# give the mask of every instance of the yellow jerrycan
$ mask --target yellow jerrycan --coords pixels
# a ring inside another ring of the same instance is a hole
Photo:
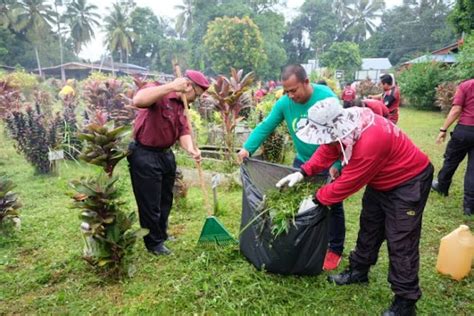
[[[459,227],[441,239],[441,240],[436,267],[437,271],[443,274],[449,275],[454,279],[458,281],[468,275],[471,269],[472,262],[474,255],[474,238],[467,225],[460,225]]]

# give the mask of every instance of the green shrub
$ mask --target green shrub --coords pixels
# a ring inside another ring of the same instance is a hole
[[[27,73],[23,70],[13,72],[0,75],[0,81],[8,81],[11,86],[18,89],[27,96],[30,96],[39,83],[36,75]]]
[[[289,134],[286,124],[280,124],[266,139],[262,144],[262,158],[266,161],[278,163],[282,163],[285,158],[286,145]],[[251,112],[247,120],[248,126],[253,129],[269,114],[274,105],[278,100],[277,96],[273,92],[265,96],[262,101],[258,103],[256,107],[252,108]]]
[[[406,100],[408,105],[416,108],[428,110],[438,109],[435,104],[436,87],[443,82],[450,81],[454,78],[454,73],[450,68],[438,63],[419,63],[411,65],[408,69],[401,72],[398,81],[401,91],[402,97]]]
[[[474,34],[471,35],[466,37],[462,46],[460,52],[457,56],[457,63],[454,68],[458,80],[465,80],[469,79],[474,78]]]

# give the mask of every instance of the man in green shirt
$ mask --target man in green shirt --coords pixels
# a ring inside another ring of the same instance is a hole
[[[310,83],[305,70],[301,65],[287,65],[283,70],[281,77],[285,95],[278,100],[273,107],[270,113],[252,132],[249,136],[238,156],[240,161],[254,153],[265,140],[277,127],[283,121],[285,121],[295,146],[296,152],[296,157],[293,163],[294,168],[298,168],[311,157],[318,147],[318,145],[313,145],[302,142],[296,135],[296,131],[300,128],[306,125],[308,109],[318,101],[330,97],[336,97],[335,93],[328,87],[324,85],[314,84]],[[331,206],[329,236],[329,249],[326,256],[323,268],[326,270],[331,270],[336,269],[340,262],[343,250],[345,235],[345,223],[343,205],[341,203]],[[340,164],[335,164],[330,170],[325,172],[326,176],[328,173],[334,178],[339,175]]]

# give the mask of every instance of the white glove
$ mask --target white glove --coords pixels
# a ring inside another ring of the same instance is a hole
[[[286,184],[287,182],[289,187],[292,187],[297,183],[303,180],[304,178],[303,174],[300,172],[295,172],[283,178],[277,182],[276,187],[279,188]]]

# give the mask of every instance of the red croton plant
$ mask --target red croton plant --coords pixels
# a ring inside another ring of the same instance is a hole
[[[112,79],[108,79],[104,81],[96,80],[91,80],[86,82],[83,87],[84,93],[84,99],[86,100],[88,111],[93,114],[96,111],[100,111],[107,114],[109,120],[114,120],[117,124],[122,125],[130,124],[134,118],[135,115],[132,109],[128,108],[129,102],[127,94],[129,89],[128,85],[120,80]]]
[[[10,111],[19,110],[21,106],[21,93],[19,89],[12,86],[8,80],[2,80],[0,83],[0,118],[6,118]]]
[[[244,109],[252,106],[253,104],[249,90],[255,79],[254,72],[247,73],[244,77],[242,69],[238,71],[231,67],[231,76],[228,78],[222,75],[217,78],[217,80],[213,79],[212,84],[207,94],[207,101],[213,104],[215,110],[219,112],[222,118],[225,135],[224,139],[226,148],[226,154],[229,161],[235,161],[234,136],[234,130],[238,123],[244,118],[240,116],[240,112]]]

